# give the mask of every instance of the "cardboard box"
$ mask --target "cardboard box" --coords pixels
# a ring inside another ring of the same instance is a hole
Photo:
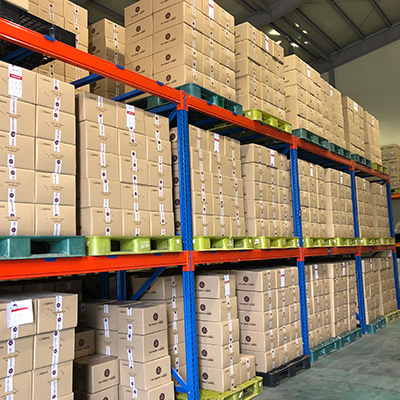
[[[116,104],[113,100],[104,99],[103,97],[99,96],[89,93],[80,93],[76,98],[77,117],[77,121],[88,121],[104,125],[108,125],[112,127],[116,127]]]
[[[245,382],[255,377],[256,376],[255,363],[255,356],[253,355],[245,355],[241,354],[239,365],[240,369],[240,381],[244,383]]]
[[[130,304],[122,305],[117,308],[118,331],[119,333],[145,335],[167,329],[167,317],[165,304],[159,304],[159,305],[148,302],[133,302]]]
[[[278,302],[278,294],[276,289],[264,292],[242,291],[243,290],[237,291],[238,303],[238,309],[246,311],[251,311],[266,312],[277,308]]]
[[[36,139],[36,161],[35,166],[36,170],[41,172],[60,173],[74,175],[76,174],[76,150],[75,146],[69,144],[52,142],[52,141],[41,139]]]
[[[127,338],[127,334],[118,334],[118,358],[121,360],[126,360],[131,362],[146,363],[168,355],[168,340],[167,331],[163,330],[155,333],[144,335],[137,335],[133,334],[131,338]]]
[[[77,390],[74,391],[74,399],[72,397],[71,400],[103,400],[105,399],[112,400],[117,400],[119,399],[118,395],[119,385],[115,385],[107,389],[91,394],[86,392],[82,392]],[[65,399],[60,399],[63,400]]]
[[[76,210],[74,206],[59,206],[55,203],[52,205],[47,205],[35,204],[35,235],[42,236],[74,236],[76,233]]]
[[[124,9],[124,14],[125,26],[128,26],[142,19],[152,15],[153,11],[153,6],[152,1],[141,0]]]
[[[256,291],[263,292],[267,290],[274,289],[277,287],[277,277],[278,269],[256,269],[254,270],[235,270],[236,283],[238,290],[252,291]]]
[[[166,356],[144,364],[140,363],[134,363],[130,364],[129,361],[125,361],[119,360],[120,374],[120,385],[130,387],[132,380],[134,383],[134,388],[141,390],[150,390],[156,387],[166,384],[171,381],[171,366],[170,355]]]
[[[277,310],[271,310],[266,312],[250,311],[245,311],[239,309],[238,312],[239,321],[241,328],[250,331],[261,332],[277,328],[278,326],[278,317]]]
[[[12,379],[8,378],[0,379],[0,390],[4,397],[5,398],[10,397],[15,399],[13,400],[22,400],[31,399],[32,393],[32,372],[30,371],[24,373],[13,376]],[[12,385],[9,384],[12,383]]]
[[[0,232],[3,235],[7,235],[15,236],[17,235],[30,236],[34,235],[34,205],[30,204],[7,202],[0,202],[0,219],[3,223]]]
[[[0,192],[0,202],[7,202],[13,199],[19,203],[34,203],[34,188],[35,186],[34,171],[4,167],[0,167],[0,188],[2,189]]]
[[[204,86],[204,75],[190,66],[186,65],[181,65],[159,73],[154,72],[153,79],[163,83],[166,85],[174,87],[180,86],[189,83],[195,83],[201,86]]]
[[[132,135],[131,140],[135,140],[135,134],[139,133],[142,134],[146,134],[145,126],[144,125],[145,113],[142,109],[123,103],[117,102],[116,105],[117,125],[118,129],[127,130],[131,132],[133,131]]]
[[[169,141],[169,122],[168,118],[155,114],[148,112],[144,112],[144,116],[145,130],[146,136],[155,139],[160,139],[164,141]]]
[[[142,295],[141,300],[164,300],[183,297],[183,290],[182,275],[172,275],[170,276],[162,276],[151,284],[146,292]],[[136,293],[148,279],[148,277],[143,277],[135,275],[130,275],[127,282],[128,288],[128,292],[132,294]]]
[[[68,0],[64,0],[64,5],[63,14],[66,20],[70,20],[76,24],[86,27],[88,22],[88,11],[84,8],[79,6],[72,2]]]
[[[79,144],[81,150],[91,150],[99,152],[115,154],[119,154],[119,131],[116,129],[110,126],[99,124],[95,122],[85,121],[81,121],[78,126]]]
[[[0,165],[12,168],[34,169],[34,139],[28,136],[18,135],[12,132],[0,131]]]
[[[225,298],[229,296],[235,296],[236,292],[235,275],[224,274],[211,274],[209,275],[196,275],[195,280],[195,294],[196,298],[210,298],[221,299]]]
[[[35,136],[35,125],[31,122],[35,120],[35,105],[22,101],[4,96],[0,96],[0,122],[2,127],[10,126],[10,133],[20,134],[33,137]]]
[[[22,338],[0,342],[0,378],[4,378],[11,375],[20,374],[32,370],[33,366],[33,337],[29,336]]]
[[[95,393],[112,387],[119,384],[119,372],[118,361],[116,357],[100,355],[92,355],[90,356],[84,357],[74,361],[74,390],[84,391],[90,393]]]
[[[34,340],[33,345],[34,349],[33,362],[33,369],[37,369],[50,366],[53,364],[54,351],[58,353],[58,362],[61,363],[75,359],[74,358],[75,336],[74,328],[62,330],[39,334],[34,336]]]
[[[110,356],[118,356],[118,332],[113,330],[112,331],[98,330],[96,329],[95,333],[96,339],[95,338],[96,348],[96,353],[105,355]]]
[[[144,58],[134,62],[125,64],[125,69],[127,69],[146,77],[151,78],[153,77],[153,56],[149,56],[149,57]],[[125,86],[125,93],[134,90],[134,89],[127,86]]]
[[[230,367],[224,369],[212,368],[199,365],[199,371],[200,387],[203,389],[211,390],[220,392],[224,392],[238,385],[240,381],[240,375],[239,364],[235,364]]]
[[[95,345],[95,330],[91,328],[78,327],[75,331],[75,354],[74,359],[84,357],[95,353],[96,350]]]
[[[155,387],[155,388],[145,391],[134,388],[133,391],[131,387],[126,387],[121,385],[119,388],[119,400],[131,400],[134,392],[134,396],[141,399],[146,400],[160,399],[169,400],[174,400],[175,396],[174,384],[171,380],[169,383]]]
[[[32,104],[36,104],[36,86],[37,88],[36,78],[37,74],[25,69],[1,61],[0,66],[0,95],[10,98],[10,97],[14,97],[18,99]]]
[[[134,63],[146,57],[152,56],[154,52],[153,49],[153,36],[148,36],[126,45],[126,49],[125,58],[127,64]]]
[[[76,202],[75,179],[75,175],[55,174],[36,172],[34,176],[35,193],[34,198],[35,203],[51,205],[55,204],[55,203],[61,206],[75,206]]]
[[[117,155],[108,153],[103,153],[99,151],[83,150],[79,152],[80,154],[80,178],[87,178],[100,179],[110,181],[119,182],[120,177],[119,172],[119,158]]]
[[[219,322],[226,321],[230,319],[237,319],[237,298],[232,296],[229,300],[225,299],[218,299],[196,298],[196,307],[197,319],[203,321]]]
[[[87,208],[83,209],[80,209],[80,234],[86,236],[122,236],[122,214],[121,210],[114,209],[94,208]]]
[[[199,365],[202,367],[208,367],[222,369],[228,368],[230,365],[239,363],[240,359],[240,353],[239,342],[237,341],[230,344],[223,346],[213,345],[201,343],[198,344],[198,355]]]
[[[115,23],[105,18],[89,26],[89,37],[91,42],[96,40],[96,38],[106,37],[110,38],[114,38],[118,43],[125,44],[125,28],[122,26]]]
[[[138,212],[145,211],[149,210],[149,194],[150,192],[148,187],[143,185],[137,185],[136,181],[142,182],[133,172],[131,177],[134,184],[122,183],[121,186],[121,208],[125,210],[134,210]],[[124,178],[122,181],[128,179]]]
[[[255,332],[243,330],[241,332],[241,338],[240,342],[241,346],[241,350],[247,353],[250,351],[250,355],[253,352],[265,352],[270,351],[278,347],[278,329],[274,329],[263,332]]]
[[[154,27],[153,22],[153,15],[148,16],[143,18],[129,25],[126,25],[125,30],[125,44],[129,44],[146,37],[153,35],[153,31]]]
[[[197,334],[198,342],[204,344],[208,344],[218,346],[227,346],[230,342],[234,342],[239,340],[239,319],[234,319],[230,321],[219,322],[197,321]]]
[[[150,236],[150,213],[145,211],[122,210],[122,234],[125,236]]]
[[[118,182],[100,179],[80,179],[80,206],[83,208],[91,207],[119,209],[121,208],[121,184]]]

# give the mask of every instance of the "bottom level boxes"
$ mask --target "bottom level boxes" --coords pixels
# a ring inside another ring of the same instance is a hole
[[[2,342],[0,344],[0,378],[4,378],[10,373],[9,369],[12,364],[13,374],[20,374],[24,372],[31,371],[33,367],[33,336],[29,336]]]
[[[6,399],[11,398],[14,400],[24,400],[31,399],[32,393],[32,387],[31,383],[32,379],[32,372],[31,371],[13,376],[12,379],[6,378],[0,380],[0,393],[2,393],[2,398]],[[51,398],[50,396],[47,398]]]
[[[210,367],[215,368],[224,369],[230,366],[230,365],[239,363],[240,359],[240,350],[239,341],[223,346],[213,346],[213,345],[198,343],[198,354],[199,364],[205,367]]]
[[[91,328],[79,327],[75,329],[75,359],[87,356],[95,353],[95,330]]]
[[[255,361],[256,371],[260,373],[266,373],[280,366],[278,354],[277,350],[270,350],[272,351],[264,352],[254,352],[250,353],[255,356]]]
[[[121,385],[119,389],[119,400],[130,400],[134,399],[147,400],[157,400],[161,399],[166,400],[174,400],[175,396],[174,385],[172,381],[164,385],[158,386],[150,390],[146,391],[135,389]]]
[[[255,377],[256,376],[255,357],[254,355],[244,355],[242,354],[240,358],[239,369],[240,367],[240,383],[243,383]]]
[[[50,366],[34,370],[33,372],[32,387],[32,400],[38,400],[58,398],[72,393],[73,365],[72,360],[64,363],[59,364],[55,367]],[[27,397],[26,399],[31,397]]]
[[[210,368],[199,365],[200,388],[215,391],[221,392],[225,392],[240,384],[240,371],[239,364],[235,364],[227,368],[223,369]]]
[[[75,394],[75,400],[105,400],[103,399],[112,400],[118,400],[118,385],[112,387],[93,394],[87,393],[88,392],[75,391],[74,396]],[[60,399],[58,400],[64,400],[64,398]],[[73,398],[70,399],[73,400]]]

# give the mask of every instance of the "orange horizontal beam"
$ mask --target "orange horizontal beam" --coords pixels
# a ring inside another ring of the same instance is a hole
[[[131,255],[109,256],[84,257],[72,258],[42,259],[8,260],[4,261],[0,261],[0,280],[21,279],[25,279],[39,277],[57,276],[116,271],[125,270],[147,269],[167,266],[182,266],[186,265],[187,259],[184,251],[179,253],[138,254]]]
[[[392,200],[399,200],[400,198],[400,193],[396,193],[398,194],[392,194]]]

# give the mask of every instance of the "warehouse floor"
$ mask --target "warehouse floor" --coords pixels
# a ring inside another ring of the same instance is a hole
[[[264,388],[264,393],[255,399],[260,400],[283,400],[305,400],[309,399],[320,400],[400,400],[400,320],[386,326],[382,331],[374,335],[367,335],[360,340],[312,365],[311,369],[287,381],[275,388]]]

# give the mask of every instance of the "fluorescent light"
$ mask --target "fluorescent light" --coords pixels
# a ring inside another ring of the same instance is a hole
[[[295,23],[295,26],[298,28],[301,26],[297,23]]]
[[[291,46],[296,48],[300,47],[296,44],[298,43],[292,42],[291,41]]]
[[[309,43],[309,41],[304,41],[304,44],[308,45]]]
[[[308,34],[307,30],[303,30],[304,35],[305,34]]]
[[[279,32],[274,29],[271,29],[267,34],[270,36],[279,36],[280,34]]]

